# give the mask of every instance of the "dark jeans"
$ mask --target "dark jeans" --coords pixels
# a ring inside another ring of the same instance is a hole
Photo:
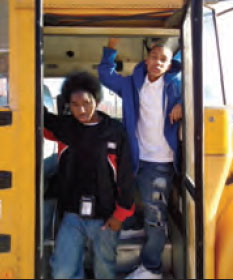
[[[149,270],[155,273],[160,273],[161,267],[161,256],[165,245],[166,239],[166,227],[168,216],[167,204],[172,184],[174,173],[173,163],[152,163],[140,161],[140,167],[137,178],[137,182],[141,195],[144,206],[144,220],[146,235],[146,240],[141,254],[142,260],[143,265]]]
[[[55,199],[47,199],[49,200],[44,200],[44,207],[43,211],[44,223],[43,229],[44,235],[44,239],[51,239],[52,237],[52,224],[54,213],[55,210],[56,212],[57,200]],[[58,156],[59,155],[55,154],[50,157],[45,159],[44,162],[44,192],[48,191],[49,185],[49,181],[50,177],[54,174],[57,168],[58,162]]]

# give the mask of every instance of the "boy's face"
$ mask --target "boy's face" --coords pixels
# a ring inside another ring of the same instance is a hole
[[[149,54],[146,60],[146,62],[149,80],[152,82],[155,81],[169,70],[171,66],[171,62],[173,55],[171,50],[165,47],[154,47]]]
[[[95,118],[96,108],[97,104],[95,99],[92,94],[91,94],[87,92],[75,92],[71,94],[70,101],[70,107],[72,115],[80,122],[83,123],[88,123],[95,122]]]

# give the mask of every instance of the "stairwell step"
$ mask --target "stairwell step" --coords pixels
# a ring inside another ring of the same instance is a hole
[[[134,268],[140,264],[140,254],[142,247],[143,242],[140,243],[138,238],[135,243],[134,240],[128,240],[128,243],[122,243],[118,246],[117,253],[117,269],[118,273],[123,274],[131,272]],[[165,246],[163,254],[162,259],[163,268],[162,269],[163,273],[170,273],[172,270],[172,244],[168,243]]]

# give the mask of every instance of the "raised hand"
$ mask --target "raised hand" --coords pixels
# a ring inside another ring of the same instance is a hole
[[[119,38],[109,38],[108,45],[109,48],[116,49],[116,47],[118,44],[120,40]]]

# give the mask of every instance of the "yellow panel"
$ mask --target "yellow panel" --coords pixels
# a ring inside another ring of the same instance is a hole
[[[0,164],[0,170],[12,171],[13,177],[12,188],[7,190],[0,190],[0,198],[2,206],[2,213],[0,219],[0,234],[10,234],[12,239],[11,250],[10,254],[0,254],[0,279],[9,278],[18,279],[34,278],[35,246],[35,117],[35,57],[34,10],[15,10],[15,0],[10,0],[10,74],[10,108],[13,113],[13,124],[8,127],[0,127],[0,134],[1,143],[0,148],[1,159]]]
[[[217,108],[213,109],[209,108],[205,108],[205,153],[208,154],[225,154],[228,152],[229,146],[229,137],[231,137],[231,134],[229,134],[229,114],[227,110],[222,108]]]
[[[216,272],[215,279],[232,279],[233,277],[232,255],[233,247],[233,218],[232,220],[233,214],[233,184],[225,187],[221,200],[220,207],[219,207],[217,223],[216,228],[216,242],[215,246],[216,250]]]
[[[122,0],[100,0],[102,1],[96,0],[74,0],[70,1],[66,0],[44,0],[44,7],[47,8],[57,9],[55,8],[76,9],[80,8],[85,9],[108,9],[108,8],[112,9],[119,8],[125,9],[138,8],[136,9],[145,8],[181,8],[184,4],[185,0],[136,0],[126,0],[128,1]],[[23,8],[27,7],[31,8],[34,4],[34,0],[16,0],[17,4],[17,7]]]
[[[205,279],[211,279],[215,278],[215,244],[216,224],[217,212],[219,204],[224,188],[227,177],[230,169],[232,157],[232,135],[230,118],[228,110],[224,108],[219,109],[217,108],[208,108],[205,112],[205,143],[204,176],[204,210],[205,232],[204,244],[205,252]]]

